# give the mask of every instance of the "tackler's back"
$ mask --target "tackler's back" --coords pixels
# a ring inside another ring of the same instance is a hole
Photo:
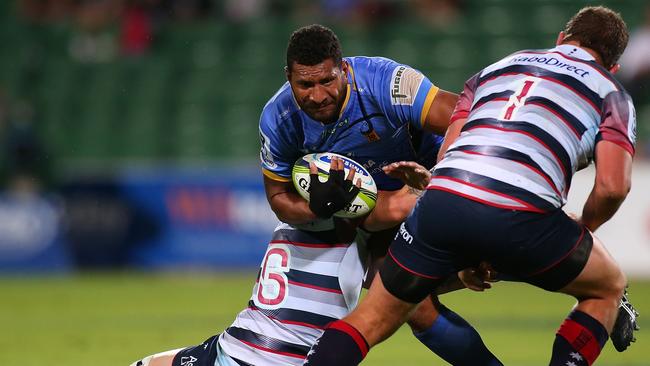
[[[595,143],[601,139],[610,140],[633,152],[635,135],[634,108],[630,97],[608,71],[597,63],[591,55],[582,49],[571,45],[561,45],[549,50],[534,50],[515,53],[484,69],[467,82],[454,118],[468,118],[461,134],[447,152],[444,159],[436,168],[431,184],[433,188],[448,189],[495,206],[535,212],[545,212],[564,206],[573,174],[593,161]]]

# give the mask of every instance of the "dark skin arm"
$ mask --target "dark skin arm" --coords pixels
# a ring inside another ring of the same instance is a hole
[[[456,94],[440,89],[432,102],[423,124],[423,129],[432,132],[441,136],[445,134],[450,123],[450,119],[459,96]]]
[[[403,161],[393,163],[383,167],[384,172],[390,176],[401,180],[406,184],[402,189],[395,191],[378,191],[377,207],[364,219],[363,226],[367,231],[379,231],[388,229],[398,225],[404,221],[415,205],[419,197],[421,196],[429,181],[431,174],[426,168],[415,162],[408,162]]]
[[[632,157],[629,152],[617,144],[607,141],[601,141],[596,146],[596,174],[594,186],[583,208],[582,216],[580,220],[589,230],[594,231],[613,216],[625,199],[631,187],[631,175]]]
[[[394,191],[378,191],[378,197],[375,208],[363,220],[362,226],[365,230],[373,232],[385,230],[396,226],[406,219],[419,197],[420,192],[416,191],[406,185],[402,189]]]
[[[286,223],[295,225],[308,223],[314,221],[318,218],[314,212],[310,209],[309,202],[301,197],[296,191],[291,182],[284,182],[272,179],[264,175],[264,185],[267,199],[273,211],[280,220]],[[330,172],[336,170],[343,171],[344,167],[342,159],[333,158],[330,164]],[[351,169],[348,173],[346,180],[352,181],[355,174],[355,169]],[[310,174],[318,174],[317,166],[312,163],[310,165]],[[356,185],[360,186],[361,182],[358,178]]]
[[[309,209],[309,203],[298,194],[293,186],[292,182],[281,182],[264,176],[264,186],[267,199],[272,209],[280,221],[290,224],[296,225],[311,222],[317,219],[316,215]]]

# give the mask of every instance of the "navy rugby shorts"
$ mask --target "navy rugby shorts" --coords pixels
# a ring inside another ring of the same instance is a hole
[[[215,335],[205,340],[202,344],[195,346],[186,348],[179,351],[173,359],[172,366],[253,366],[244,362],[231,358],[222,351],[218,343],[219,335]]]
[[[488,261],[497,272],[551,291],[559,290],[576,278],[585,266],[593,245],[591,235],[586,228],[569,217],[560,209],[546,213],[536,213],[499,208],[480,203],[445,191],[429,190],[419,201],[415,209],[400,228],[390,248],[386,262],[380,271],[384,283],[392,278],[403,282],[404,278],[413,275],[434,287],[450,275],[464,268],[477,266],[481,261]],[[389,284],[385,284],[387,289],[392,292]]]

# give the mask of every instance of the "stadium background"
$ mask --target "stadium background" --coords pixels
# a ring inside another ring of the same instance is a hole
[[[550,47],[567,18],[581,7],[595,3],[584,1],[542,0],[352,0],[348,1],[232,0],[24,0],[0,2],[0,253],[0,365],[126,365],[142,355],[196,343],[223,329],[246,303],[259,260],[275,220],[264,197],[258,165],[258,116],[265,102],[283,82],[284,50],[291,30],[316,21],[331,26],[339,35],[346,55],[382,55],[417,67],[444,89],[459,91],[465,79],[486,65],[517,49]],[[554,331],[572,300],[514,284],[499,283],[489,294],[458,293],[445,296],[444,301],[475,323],[490,346],[509,365],[540,365],[547,359]],[[650,98],[647,63],[643,73],[621,75],[637,104],[639,141],[632,195],[615,218],[599,232],[632,279],[632,298],[643,314],[650,314],[650,170],[647,157],[650,152]],[[373,352],[365,365],[440,364],[403,331]],[[632,31],[650,29],[649,2],[637,0],[601,1],[622,13]],[[638,343],[622,355],[607,346],[600,365],[650,365],[647,336],[642,332]],[[578,210],[588,191],[593,171],[578,175],[568,209]],[[637,53],[650,57],[648,41]]]

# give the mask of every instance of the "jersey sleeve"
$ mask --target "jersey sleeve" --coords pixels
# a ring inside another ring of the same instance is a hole
[[[430,107],[439,89],[425,76],[421,72],[406,65],[399,64],[390,60],[386,60],[386,62],[379,67],[374,82],[374,92],[378,94],[381,109],[386,113],[389,120],[397,122],[403,125],[408,123],[421,130]]]
[[[266,109],[262,113],[259,126],[260,140],[260,156],[261,166],[263,174],[269,178],[277,181],[288,182],[291,180],[291,173],[296,154],[299,154],[289,141],[287,137],[281,133],[283,131],[278,127],[278,123],[273,113]]]
[[[414,147],[416,148],[416,161],[428,169],[431,169],[435,166],[439,150],[444,140],[443,136],[438,135],[430,132],[425,132],[422,133],[421,141],[418,147],[414,143]]]
[[[450,121],[452,123],[460,119],[466,118],[468,117],[472,107],[476,90],[478,86],[479,75],[478,74],[467,80],[457,102],[453,113],[452,114]]]
[[[617,91],[609,94],[604,98],[600,126],[596,138],[596,142],[603,140],[612,142],[622,147],[634,156],[635,151],[636,133],[636,118],[635,111],[631,97],[626,93],[622,91]]]

